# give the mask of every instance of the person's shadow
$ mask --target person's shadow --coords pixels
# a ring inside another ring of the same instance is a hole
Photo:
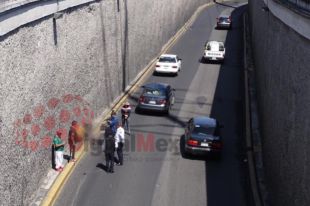
[[[107,171],[107,166],[101,163],[98,163],[96,166],[96,167],[101,169],[105,171],[106,173]]]
[[[64,154],[63,156],[66,161],[67,159],[68,164],[69,163],[71,159],[70,155]]]

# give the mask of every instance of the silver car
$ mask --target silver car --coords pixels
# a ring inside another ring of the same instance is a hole
[[[147,110],[147,111],[162,112],[168,114],[174,102],[175,97],[174,94],[175,89],[170,86],[169,84],[163,83],[149,83],[143,86],[142,85],[143,90],[138,102],[138,104],[136,108],[136,113],[140,113]]]
[[[220,15],[217,19],[217,29],[231,29],[232,25],[232,21],[231,16],[227,15]]]

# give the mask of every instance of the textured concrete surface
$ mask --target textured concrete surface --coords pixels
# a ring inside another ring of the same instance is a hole
[[[91,5],[68,10],[59,19],[46,18],[23,27],[7,36],[0,38],[0,114],[1,124],[0,155],[2,153],[0,173],[0,205],[27,205],[30,201],[32,195],[51,166],[51,158],[50,139],[58,128],[64,131],[63,139],[66,139],[66,134],[71,121],[75,119],[82,123],[87,123],[94,119],[99,118],[103,111],[112,103],[122,90],[123,84],[123,68],[125,68],[125,86],[129,83],[146,64],[160,51],[162,46],[185,22],[199,5],[207,2],[207,0],[190,1],[186,0],[128,0],[126,5],[121,0],[119,13],[116,0],[105,0]]]
[[[293,206],[298,205],[303,206],[310,205],[310,199],[309,195],[310,189],[310,180],[309,175],[310,163],[309,159],[310,109],[308,106],[310,102],[310,69],[309,65],[310,47],[310,41],[288,27],[270,12],[264,12],[260,9],[263,5],[262,1],[250,1],[249,5],[250,11],[252,31],[252,38],[257,79],[259,106],[263,141],[262,142],[267,186],[269,191],[270,205],[278,206],[282,205]]]
[[[39,0],[1,0],[0,5],[0,12],[6,11],[20,6],[23,5],[30,3],[36,2],[37,1],[41,1]]]
[[[46,1],[38,1],[31,3],[25,4],[15,5],[17,7],[13,10],[7,10],[4,12],[2,14],[0,9],[0,36],[4,36],[18,28],[25,25],[49,16],[52,15],[58,16],[63,11],[67,9],[79,6],[89,3],[94,2],[94,0],[67,0],[63,1],[53,0]]]
[[[274,0],[264,0],[265,4],[269,8],[271,13],[276,17],[278,18],[285,24],[289,27],[294,29],[298,33],[306,38],[310,39],[310,31],[309,27],[310,23],[310,18],[305,18],[306,16],[298,12],[298,10],[295,11],[289,8]],[[296,1],[300,3],[302,2],[300,1]],[[309,1],[308,4],[309,6]]]

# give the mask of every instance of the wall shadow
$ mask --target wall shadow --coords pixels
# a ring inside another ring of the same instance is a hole
[[[244,160],[246,153],[244,134],[243,130],[244,126],[244,116],[243,112],[244,104],[244,85],[243,72],[244,68],[243,61],[243,25],[242,17],[247,8],[246,6],[241,6],[232,12],[231,16],[234,23],[232,29],[227,31],[225,44],[226,52],[225,61],[221,66],[212,107],[210,116],[218,120],[224,127],[221,132],[222,133],[223,147],[222,156],[220,160],[212,161],[206,161],[205,165],[206,173],[207,206],[225,206],[230,205],[239,206],[252,205],[249,191],[247,168]]]

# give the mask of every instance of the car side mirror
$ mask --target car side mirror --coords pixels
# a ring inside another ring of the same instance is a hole
[[[173,87],[172,90],[172,91],[176,91]]]
[[[178,61],[182,61],[181,57],[180,59],[179,57]]]

